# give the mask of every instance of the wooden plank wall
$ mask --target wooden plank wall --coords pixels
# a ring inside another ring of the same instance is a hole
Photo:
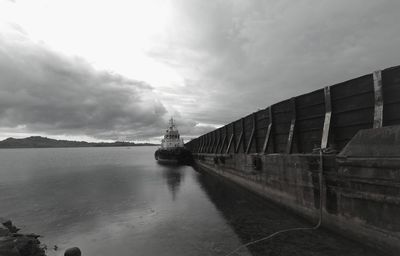
[[[379,71],[321,89],[273,104],[265,109],[255,112],[207,134],[201,136],[186,143],[186,147],[194,153],[264,153],[268,154],[275,153],[310,153],[321,148],[323,136],[327,137],[327,148],[339,152],[360,129],[375,128],[383,126],[400,125],[400,66]],[[326,130],[327,134],[323,135],[325,121]],[[331,106],[331,113],[326,105]]]

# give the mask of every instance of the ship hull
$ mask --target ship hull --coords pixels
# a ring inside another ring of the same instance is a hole
[[[166,164],[191,164],[192,162],[192,156],[190,151],[184,148],[179,148],[163,149],[159,148],[155,153],[155,158],[159,163]]]

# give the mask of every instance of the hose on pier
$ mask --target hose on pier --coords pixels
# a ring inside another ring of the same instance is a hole
[[[322,193],[323,189],[323,153],[325,149],[320,148],[319,151],[319,155],[320,159],[319,164],[319,188],[320,192],[319,199],[319,219],[318,223],[314,226],[310,227],[303,227],[284,229],[271,234],[265,237],[249,242],[238,247],[232,251],[224,256],[228,256],[232,255],[241,249],[260,242],[265,241],[274,237],[280,234],[295,231],[315,230],[319,228],[320,227],[322,223],[323,209],[323,199],[322,201],[323,195]]]

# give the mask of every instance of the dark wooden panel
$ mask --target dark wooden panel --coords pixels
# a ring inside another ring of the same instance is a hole
[[[206,153],[208,149],[209,143],[209,133],[205,135],[204,138],[204,144],[202,152]]]
[[[396,103],[394,103],[386,105],[384,105],[384,124],[385,126],[394,125],[400,125],[400,102]]]
[[[357,124],[368,125],[369,125],[369,128],[372,128],[373,122],[373,114],[374,108],[370,107],[370,108],[361,109],[356,111],[350,112],[345,112],[337,114],[334,113],[332,117],[332,123],[334,128],[337,127],[356,126]]]
[[[241,123],[241,119],[238,120],[234,122],[235,132],[235,139],[238,140],[239,136],[242,131]]]
[[[297,108],[297,120],[301,120],[311,118],[320,116],[324,116],[325,112],[325,107],[324,103],[316,105],[315,105],[311,107],[300,108]]]
[[[198,138],[193,140],[190,142],[190,143],[192,150],[193,151],[197,153],[198,153],[200,144],[200,139]]]
[[[348,98],[344,98],[337,100],[332,101],[332,113],[335,114],[350,111],[354,111],[363,108],[370,107],[374,108],[374,95],[375,94],[372,92],[367,93],[353,96]]]
[[[275,129],[275,134],[281,135],[284,134],[288,134],[290,126],[290,122],[286,122],[284,123],[274,123]]]
[[[214,144],[214,132],[210,132],[210,142],[208,150],[208,153],[212,153],[212,149]]]
[[[318,129],[318,130],[321,129],[322,131],[324,120],[324,116],[322,116],[320,117],[307,120],[301,120],[297,121],[297,128],[298,132],[300,132]]]
[[[312,107],[319,104],[324,104],[324,93],[323,89],[320,89],[307,94],[306,94],[296,97],[296,100],[297,110],[299,110],[303,108]]]
[[[202,153],[206,153],[207,152],[209,140],[208,141],[209,133],[208,133],[206,134],[205,134],[203,138],[204,142],[203,149],[202,148]]]
[[[259,152],[259,147],[258,145],[260,144],[259,140],[256,135],[257,134],[258,118],[258,112],[254,112],[253,115],[252,122],[253,120],[254,129],[251,130],[254,131],[254,132],[252,140],[253,140],[251,145],[250,152],[251,153],[255,153]]]
[[[396,66],[398,67],[394,67],[386,69],[382,71],[382,81],[384,85],[385,88],[395,87],[399,87],[400,85],[400,66]]]
[[[338,151],[340,151],[350,140],[360,129],[367,129],[372,127],[369,125],[357,125],[359,126],[355,126],[335,127],[333,128],[334,132],[333,148]]]
[[[253,116],[252,114],[247,116],[246,116],[244,120],[245,130],[245,141],[248,142],[253,128]]]
[[[242,119],[240,119],[234,122],[235,134],[235,148],[238,148],[238,153],[243,152],[243,138],[240,138],[240,134],[241,135],[243,131],[242,126]]]
[[[215,139],[214,144],[212,149],[212,153],[216,153],[221,139],[220,133],[220,129],[218,128],[219,129],[215,130],[214,135],[214,141]]]
[[[400,66],[390,68],[382,71],[383,95],[383,125],[385,126],[392,125],[396,125],[400,124]]]
[[[384,105],[394,103],[396,103],[400,101],[400,85],[396,86],[386,87],[386,86],[384,83],[383,92]]]
[[[226,125],[220,128],[221,134],[221,140],[220,145],[218,149],[218,152],[217,153],[225,152],[226,148],[226,143],[227,145],[226,139],[227,141],[226,137],[227,135],[226,128],[227,126]]]
[[[215,145],[213,151],[214,153],[218,153],[217,150],[218,150],[220,145],[222,141],[221,130],[219,127],[216,131],[216,138]]]
[[[269,122],[268,111],[267,109],[263,109],[265,110],[261,110],[257,112],[256,113],[257,125],[257,129],[267,128]]]
[[[373,80],[372,73],[329,87],[332,101],[332,126],[331,135],[334,148],[340,151],[359,129],[371,128],[373,124],[375,100]],[[310,152],[320,143],[325,113],[324,94],[323,88],[315,91],[296,97],[296,131],[293,141],[293,148],[298,148],[300,152]],[[383,112],[383,125],[400,125],[400,66],[383,70],[382,74],[384,107]],[[293,116],[291,100],[289,99],[273,105],[273,122],[270,140],[266,152],[285,152],[291,121]],[[250,152],[261,152],[270,118],[268,109],[256,111],[255,118],[257,124],[253,139],[258,142],[251,146]],[[204,137],[209,142],[204,146],[208,151],[212,144],[213,135],[221,140],[226,137],[226,149],[229,142],[230,137],[235,126],[235,138],[237,142],[242,131],[242,120],[240,119],[228,125],[228,133],[224,128],[216,133],[209,133]],[[245,130],[243,138],[244,145],[239,147],[241,153],[250,139],[253,128],[253,116],[249,115],[244,118],[244,126]],[[203,140],[199,139],[186,144],[192,148],[199,147]],[[232,153],[235,145],[231,149]]]
[[[208,141],[207,153],[211,153],[211,150],[213,142],[213,135],[211,131],[208,135],[208,139],[209,143]]]
[[[257,147],[257,152],[261,152],[267,131],[267,127],[259,128],[258,126],[256,130],[255,137],[256,137],[258,142]]]
[[[282,112],[290,112],[291,110],[291,103],[290,99],[279,102],[273,105],[273,110],[274,114]]]
[[[322,129],[317,129],[319,130],[311,130],[313,131],[307,130],[302,132],[298,132],[298,137],[299,135],[300,139],[302,146],[302,153],[310,153],[315,149],[320,147],[322,135]]]
[[[234,135],[235,134],[234,131],[234,123],[230,123],[228,126],[228,133],[229,137],[228,135],[227,148],[229,145],[232,134]],[[234,136],[229,149],[228,153],[232,153],[234,152],[235,144],[235,136]]]
[[[343,98],[347,98],[356,95],[362,94],[368,92],[373,92],[373,79],[372,74],[369,74],[364,76],[331,86],[331,93],[332,101]]]
[[[268,118],[268,114],[267,109],[262,109],[264,110],[258,110],[256,113],[256,117],[258,122],[259,121],[263,122],[263,119],[267,119]]]

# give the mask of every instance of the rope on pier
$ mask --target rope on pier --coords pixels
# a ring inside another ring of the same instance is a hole
[[[293,228],[281,230],[267,236],[247,243],[238,247],[234,250],[224,256],[228,256],[232,255],[241,249],[260,242],[265,241],[274,237],[280,234],[293,231],[315,230],[317,229],[321,226],[322,222],[322,218],[323,212],[322,210],[323,206],[323,202],[322,198],[323,198],[322,192],[323,188],[323,152],[326,149],[320,148],[319,151],[320,160],[319,167],[319,186],[320,192],[319,199],[319,220],[317,224],[315,226],[311,227],[303,227]]]

